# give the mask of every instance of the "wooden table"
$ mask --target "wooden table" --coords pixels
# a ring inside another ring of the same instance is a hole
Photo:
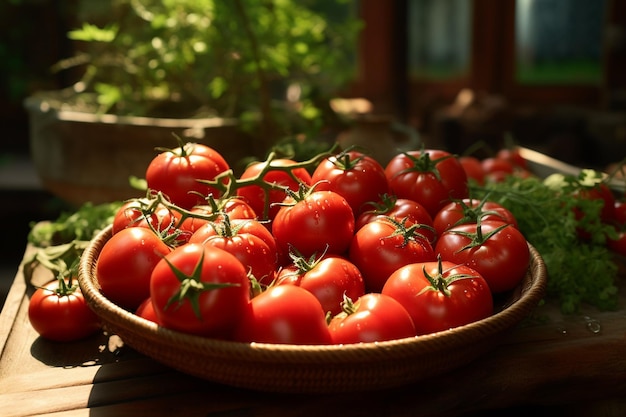
[[[535,315],[546,321],[532,321],[511,331],[493,351],[464,367],[432,379],[401,388],[367,393],[324,395],[288,395],[246,391],[198,379],[172,370],[126,347],[119,349],[109,348],[109,338],[102,333],[81,342],[66,344],[53,343],[38,338],[27,318],[28,297],[33,291],[32,283],[40,284],[49,277],[41,271],[27,277],[20,267],[9,293],[0,317],[0,416],[172,416],[312,416],[329,415],[358,416],[487,415],[500,409],[514,407],[526,411],[547,408],[561,415],[579,416],[623,416],[626,409],[626,314],[622,284],[621,310],[614,312],[600,312],[590,309],[580,315],[563,317],[553,305],[548,304],[538,307]]]

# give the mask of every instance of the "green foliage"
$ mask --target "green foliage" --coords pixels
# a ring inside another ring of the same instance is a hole
[[[613,310],[617,308],[618,298],[618,290],[617,286],[618,270],[613,254],[605,245],[606,236],[613,229],[600,221],[601,202],[579,198],[575,196],[576,191],[590,185],[588,171],[579,178],[569,176],[549,177],[544,180],[535,177],[521,178],[510,176],[504,182],[472,187],[474,197],[481,198],[488,194],[489,199],[504,204],[516,217],[520,229],[531,244],[538,250],[545,262],[548,274],[548,297],[558,300],[562,311],[567,314],[577,312],[583,303],[592,305],[602,310]],[[578,220],[573,212],[575,207],[585,215]],[[579,231],[584,229],[589,235],[589,239],[581,239]]]
[[[68,36],[80,42],[80,54],[61,62],[58,68],[85,66],[84,78],[74,87],[79,97],[75,100],[98,111],[126,115],[169,117],[217,116],[238,118],[249,113],[261,115],[255,118],[243,117],[243,121],[254,121],[255,125],[243,127],[256,132],[260,121],[262,131],[275,137],[299,133],[319,127],[318,119],[324,116],[324,104],[354,75],[355,49],[361,23],[356,17],[334,20],[317,11],[338,7],[330,0],[301,1],[293,0],[235,0],[229,1],[207,0],[118,0],[111,2],[84,2],[84,22],[81,28],[70,32]],[[284,105],[287,89],[295,85],[299,94],[286,101],[291,105]],[[340,2],[347,9],[356,2],[344,0]]]

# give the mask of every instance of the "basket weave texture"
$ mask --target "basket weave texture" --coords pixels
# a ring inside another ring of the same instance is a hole
[[[416,337],[383,342],[348,345],[286,345],[224,341],[186,334],[161,327],[119,307],[102,295],[97,284],[96,265],[100,250],[112,234],[110,226],[94,237],[81,258],[78,280],[87,302],[100,318],[108,331],[121,337],[123,341],[137,351],[179,371],[208,380],[237,387],[269,392],[306,393],[354,392],[390,388],[411,383],[443,373],[466,364],[497,346],[501,336],[530,314],[545,294],[547,276],[544,262],[538,252],[530,245],[531,259],[529,269],[524,279],[492,316],[476,322],[441,332]]]

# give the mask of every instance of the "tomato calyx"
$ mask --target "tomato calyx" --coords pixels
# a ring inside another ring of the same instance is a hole
[[[356,154],[349,152],[353,151],[353,147],[345,150],[334,156],[330,156],[330,160],[335,167],[344,171],[348,171],[354,168],[358,163],[364,159],[366,155],[362,153]]]
[[[443,270],[442,259],[439,254],[437,262],[438,262],[437,273],[434,275],[429,274],[424,264],[422,271],[425,278],[429,281],[430,285],[423,288],[419,293],[420,294],[430,291],[437,291],[448,297],[452,296],[449,287],[450,285],[459,280],[476,278],[478,275],[464,274],[461,273],[444,276],[446,271]]]
[[[387,238],[392,238],[397,236],[401,236],[403,240],[399,247],[404,247],[411,241],[417,241],[419,244],[422,241],[430,242],[427,236],[420,232],[421,229],[426,229],[434,232],[434,228],[428,225],[419,223],[411,223],[408,227],[407,224],[410,218],[406,217],[400,220],[397,220],[390,216],[386,216],[382,219],[392,224],[395,228],[391,235]]]
[[[364,204],[372,208],[364,211],[376,215],[380,214],[384,214],[390,212],[394,207],[398,199],[397,196],[385,193],[385,194],[380,195],[380,201],[371,201]]]
[[[447,231],[447,233],[452,233],[460,235],[466,237],[469,241],[469,243],[458,250],[459,252],[483,245],[487,241],[493,236],[498,233],[502,230],[511,225],[507,223],[502,223],[497,227],[487,233],[483,233],[482,227],[481,217],[479,217],[476,222],[475,232],[468,232],[457,230],[452,229]]]
[[[175,303],[174,308],[179,308],[185,300],[188,300],[196,317],[202,321],[202,315],[200,311],[199,301],[200,295],[204,292],[227,287],[240,286],[236,283],[209,283],[201,281],[202,267],[204,260],[204,251],[200,257],[191,275],[186,274],[178,268],[166,257],[163,258],[169,266],[180,283],[180,289],[173,295],[169,299],[165,306],[165,310]]]
[[[406,152],[402,153],[412,162],[413,165],[404,169],[399,171],[395,176],[399,176],[408,173],[413,172],[430,173],[434,175],[437,180],[441,181],[441,175],[437,166],[440,162],[455,157],[452,154],[446,155],[436,159],[431,159],[430,154],[422,150],[419,154],[419,157]]]
[[[462,212],[462,217],[456,222],[451,227],[467,223],[475,223],[491,215],[501,218],[505,221],[501,213],[495,210],[485,210],[484,208],[485,204],[489,202],[489,194],[486,194],[482,200],[475,206],[471,206],[462,199],[451,199],[452,202],[459,204]]]

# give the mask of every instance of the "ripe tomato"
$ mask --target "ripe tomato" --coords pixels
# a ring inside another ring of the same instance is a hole
[[[333,344],[343,344],[377,342],[416,336],[416,330],[412,318],[406,309],[395,299],[385,294],[375,293],[368,293],[353,301],[348,296],[343,304],[342,312],[331,318],[329,325],[329,330]]]
[[[160,324],[159,320],[154,309],[154,306],[150,297],[143,301],[136,310],[134,314],[145,319],[153,322],[157,324]]]
[[[265,172],[262,176],[262,180],[266,183],[275,185],[277,187],[267,190],[258,185],[247,185],[237,189],[237,195],[249,204],[260,219],[264,220],[273,219],[280,208],[277,204],[282,202],[286,196],[286,192],[279,187],[285,187],[293,191],[298,191],[300,184],[311,185],[311,176],[305,168],[296,168],[289,170],[284,170],[291,165],[297,164],[292,160],[283,158],[270,161],[269,166],[267,162],[256,162],[248,166],[240,176],[240,180],[251,180]]]
[[[455,156],[443,150],[408,151],[397,155],[386,165],[385,172],[392,192],[400,198],[404,198],[416,201],[424,206],[432,217],[446,204],[453,199],[467,198],[469,194],[467,176],[463,167]]]
[[[615,222],[615,197],[606,183],[601,182],[590,186],[583,186],[575,193],[578,198],[601,202],[600,219],[603,223],[609,224]],[[580,218],[586,214],[578,210],[576,213],[577,218]]]
[[[482,162],[482,166],[484,171],[486,175],[489,175],[497,173],[510,174],[514,174],[515,168],[512,162],[508,160],[494,157],[489,158],[485,158]]]
[[[400,222],[405,221],[407,226],[414,224],[420,224],[424,226],[418,231],[422,234],[433,244],[436,236],[433,226],[433,219],[426,209],[419,203],[412,200],[397,198],[394,196],[387,195],[383,197],[381,202],[367,205],[373,209],[364,211],[357,217],[355,227],[358,230],[366,224],[374,220],[387,217],[391,217]]]
[[[193,143],[187,143],[182,146],[172,150],[164,151],[155,156],[148,166],[146,172],[146,181],[149,189],[162,192],[172,203],[185,209],[190,209],[194,206],[205,202],[208,195],[218,198],[222,192],[216,188],[198,180],[212,181],[220,174],[229,169],[223,158],[210,148],[205,145]]]
[[[150,281],[153,268],[171,249],[160,237],[150,229],[142,227],[132,227],[121,230],[112,236],[103,246],[96,265],[97,279],[103,294],[113,302],[123,308],[133,311],[150,295]]]
[[[130,227],[138,227],[151,228],[158,232],[162,232],[168,229],[176,227],[179,220],[179,213],[174,212],[164,205],[159,203],[155,200],[143,199],[132,199],[123,203],[114,216],[112,228],[112,233],[115,234],[121,230]]]
[[[491,290],[494,294],[508,291],[514,289],[521,281],[527,272],[530,260],[530,253],[526,239],[519,230],[509,224],[498,221],[490,220],[478,223],[458,225],[447,230],[439,238],[434,250],[446,261],[466,265],[478,272],[487,282]]]
[[[622,230],[617,232],[617,238],[615,239],[607,238],[607,247],[617,254],[622,255],[620,256],[626,257],[626,230]]]
[[[614,205],[614,220],[615,224],[623,228],[626,228],[626,201],[619,200],[615,200]]]
[[[328,190],[336,192],[345,198],[356,216],[363,211],[365,203],[372,201],[379,201],[381,196],[389,193],[389,188],[383,166],[376,160],[360,152],[350,151],[323,159],[312,174],[312,183],[316,184],[315,189],[319,191]]]
[[[150,292],[157,317],[164,327],[188,333],[218,338],[230,338],[232,330],[243,315],[250,298],[250,285],[246,269],[235,256],[219,248],[189,243],[177,248],[162,259],[153,270],[150,283]]]
[[[70,342],[85,338],[97,332],[101,327],[99,319],[87,304],[79,287],[76,280],[68,281],[61,281],[57,279],[41,287],[37,288],[29,300],[28,313],[29,320],[32,326],[43,339],[59,342]]]
[[[439,236],[446,230],[453,226],[470,223],[475,223],[479,218],[482,220],[496,220],[511,224],[517,228],[517,221],[513,213],[499,203],[486,200],[466,199],[449,203],[438,212],[433,221],[433,224],[437,234]]]
[[[301,200],[297,201],[291,197],[287,197],[272,223],[272,234],[274,235],[280,256],[284,256],[289,253],[292,246],[302,256],[309,257],[315,254],[343,254],[348,248],[354,232],[355,219],[351,208],[345,199],[340,195],[332,191],[319,191],[311,190]]]
[[[326,315],[318,299],[311,293],[303,288],[293,285],[280,285],[269,288],[252,299],[249,304],[235,334],[235,340],[243,342],[254,342],[284,344],[308,344],[315,345],[332,343],[326,320]]]
[[[434,250],[428,239],[420,235],[416,225],[407,225],[387,219],[379,219],[368,223],[356,232],[351,242],[349,250],[349,259],[359,268],[365,281],[366,291],[371,292],[379,292],[390,275],[397,269],[409,263],[432,261],[436,259]]]
[[[249,204],[239,198],[226,198],[217,200],[210,199],[209,203],[195,206],[189,211],[198,216],[190,216],[183,219],[178,226],[180,230],[193,234],[197,230],[210,221],[218,221],[225,213],[232,219],[255,219],[257,215]]]
[[[493,311],[493,299],[488,284],[478,272],[464,265],[458,265],[452,262],[440,261],[432,262],[411,264],[399,269],[392,274],[383,288],[382,293],[395,299],[408,311],[412,318],[418,335],[427,334],[446,330],[483,319],[491,315]]]
[[[355,265],[344,257],[333,255],[327,255],[320,258],[309,261],[302,257],[294,257],[294,263],[281,269],[278,274],[275,285],[297,285],[311,292],[320,302],[325,312],[330,312],[333,316],[341,311],[341,305],[345,296],[355,300],[365,293],[364,281],[361,273]]]
[[[459,161],[467,175],[468,179],[472,179],[476,181],[480,185],[484,184],[486,174],[482,165],[482,161],[476,157],[470,156],[459,156]]]
[[[242,232],[240,228],[232,226],[228,216],[221,222],[213,224],[211,228],[206,228],[205,231],[213,230],[212,234],[207,233],[205,238],[201,244],[208,245],[222,249],[234,255],[247,269],[254,278],[261,283],[268,284],[274,280],[277,267],[278,258],[275,244],[269,244],[262,238],[252,233]]]
[[[252,234],[263,240],[267,245],[271,252],[277,253],[276,243],[274,237],[264,224],[254,219],[242,219],[230,218],[229,215],[230,223],[230,227],[235,230],[240,234]],[[209,223],[196,230],[189,239],[189,243],[198,243],[203,244],[208,239],[217,234],[215,227],[215,225]],[[222,217],[220,221],[224,221],[224,217]]]
[[[524,170],[528,169],[528,164],[526,160],[521,154],[519,148],[514,147],[512,148],[504,148],[499,150],[496,154],[496,158],[507,161],[512,164],[516,168]]]

